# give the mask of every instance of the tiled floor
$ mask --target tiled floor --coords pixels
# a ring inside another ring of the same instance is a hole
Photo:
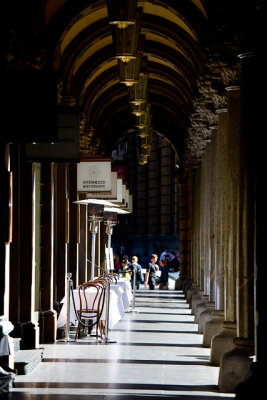
[[[193,317],[182,292],[178,291],[158,291],[140,290],[136,297],[136,308],[138,312],[127,312],[124,320],[120,321],[109,333],[109,343],[96,343],[95,338],[85,339],[76,342],[60,343],[44,345],[44,358],[42,363],[27,376],[17,376],[15,386],[9,394],[9,399],[24,400],[65,400],[92,399],[99,400],[103,399],[122,400],[161,399],[208,400],[235,398],[234,394],[224,394],[218,392],[217,384],[219,368],[210,366],[209,361],[210,349],[202,348],[202,335],[197,333],[197,325],[193,323]]]

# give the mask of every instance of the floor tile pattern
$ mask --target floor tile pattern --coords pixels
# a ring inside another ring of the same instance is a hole
[[[217,387],[219,368],[211,366],[209,360],[211,350],[202,347],[203,336],[199,334],[192,313],[182,291],[151,291],[147,289],[138,291],[136,295],[135,312],[130,306],[124,318],[109,333],[109,341],[105,343],[97,342],[94,336],[70,342],[59,341],[54,344],[43,344],[44,354],[43,362],[33,371],[28,375],[16,377],[15,386],[9,393],[9,399],[16,400],[76,400],[80,399],[93,400],[126,400],[159,399],[210,400],[235,398],[234,394],[219,393]]]

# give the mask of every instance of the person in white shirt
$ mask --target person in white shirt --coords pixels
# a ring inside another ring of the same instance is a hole
[[[169,259],[171,255],[168,248],[164,248],[166,249],[161,253],[159,261],[165,260],[166,258],[167,255]]]

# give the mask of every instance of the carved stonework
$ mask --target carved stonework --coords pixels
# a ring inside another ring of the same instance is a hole
[[[190,117],[191,125],[188,130],[188,138],[185,142],[185,152],[182,161],[183,168],[191,168],[191,170],[198,168],[206,148],[207,143],[211,141],[212,135],[212,129],[217,126],[218,118],[216,110],[227,107],[227,93],[225,88],[229,85],[238,85],[240,78],[240,65],[237,58],[227,56],[229,59],[233,59],[236,61],[230,65],[224,60],[219,59],[220,52],[216,52],[212,53],[210,49],[207,52],[205,74],[198,79],[198,85],[199,95],[193,102],[195,110]],[[223,55],[237,49],[226,41],[226,50]]]

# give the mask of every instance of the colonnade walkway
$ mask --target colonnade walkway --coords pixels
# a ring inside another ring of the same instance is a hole
[[[153,290],[137,290],[136,301],[136,311],[127,312],[124,318],[109,332],[109,343],[98,343],[94,340],[82,339],[75,342],[65,342],[42,345],[44,352],[43,362],[38,365],[30,374],[16,377],[15,386],[9,393],[9,399],[32,400],[76,400],[80,399],[93,400],[109,399],[116,400],[159,399],[210,400],[235,398],[234,394],[219,393],[217,387],[219,368],[211,366],[209,361],[210,349],[202,347],[202,334],[199,334],[188,304],[182,291],[171,290],[167,291]]]

